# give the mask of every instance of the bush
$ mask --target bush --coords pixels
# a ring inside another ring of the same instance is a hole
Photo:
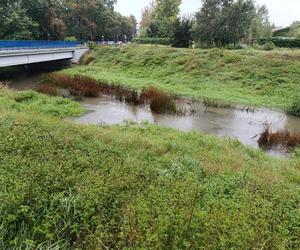
[[[95,54],[91,51],[87,53],[83,56],[81,58],[79,62],[80,65],[88,65],[93,62],[96,58]]]
[[[281,29],[274,32],[273,33],[273,37],[287,37],[289,36],[290,28],[291,27],[286,27],[288,28]]]
[[[263,49],[269,51],[273,50],[275,48],[275,44],[272,42],[267,42],[263,45]]]
[[[225,47],[226,49],[231,50],[238,50],[246,48],[246,46],[242,44],[238,43],[239,44],[230,44]]]
[[[66,36],[65,41],[70,42],[77,42],[78,41],[76,37],[74,36],[69,36],[71,37],[67,37]]]
[[[94,49],[97,45],[97,43],[93,41],[88,41],[88,43],[87,44],[90,49]]]
[[[136,38],[133,40],[135,43],[142,44],[150,44],[167,45],[171,45],[172,41],[172,39],[168,38]]]
[[[277,47],[290,48],[300,48],[300,40],[299,38],[295,38],[279,37],[272,37],[268,38],[263,38],[257,39],[257,43],[261,45],[264,45],[271,42]]]

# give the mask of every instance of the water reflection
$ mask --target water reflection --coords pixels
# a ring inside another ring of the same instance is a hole
[[[121,124],[126,120],[130,120],[138,123],[145,121],[158,124],[163,126],[175,128],[184,131],[199,131],[214,135],[233,138],[236,138],[245,144],[254,147],[258,148],[258,137],[266,124],[271,124],[274,129],[280,129],[284,128],[294,132],[300,132],[300,119],[292,116],[288,116],[280,112],[266,109],[258,109],[253,112],[246,112],[238,109],[226,108],[207,108],[199,103],[194,103],[197,107],[197,114],[190,116],[178,116],[166,114],[155,114],[145,107],[132,106],[115,100],[110,97],[104,96],[99,98],[84,98],[81,102],[89,111],[81,117],[73,119],[74,121],[83,124]]]

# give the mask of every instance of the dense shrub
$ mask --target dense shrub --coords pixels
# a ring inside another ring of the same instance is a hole
[[[87,44],[90,49],[94,49],[97,45],[97,43],[93,41],[88,41]]]
[[[263,38],[257,39],[257,42],[261,45],[263,45],[271,42],[275,44],[274,45],[278,47],[293,48],[300,48],[300,40],[299,38],[295,38],[279,37],[272,37],[268,38]]]
[[[291,27],[286,27],[288,28],[281,29],[273,32],[273,37],[287,37],[289,36],[290,28]]]
[[[94,51],[89,51],[91,52],[88,52],[83,56],[80,58],[79,63],[81,65],[88,65],[93,62],[96,58],[93,52]]]
[[[135,43],[142,44],[150,44],[167,45],[171,45],[172,41],[172,39],[168,38],[135,38],[134,41]]]
[[[240,43],[234,44],[233,43],[228,45],[224,48],[231,50],[236,50],[245,49],[246,47],[246,46]]]
[[[275,44],[272,42],[269,41],[267,42],[263,45],[263,49],[269,51],[274,49],[275,48]]]

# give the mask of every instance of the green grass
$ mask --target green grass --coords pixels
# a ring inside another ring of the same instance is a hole
[[[286,50],[260,51],[251,49],[233,51],[217,49],[206,50],[202,49],[177,49],[168,47],[151,45],[128,45],[123,47],[96,47],[87,57],[95,59],[88,65],[75,67],[64,71],[70,74],[77,74],[86,75],[108,83],[115,83],[138,89],[144,88],[150,85],[155,86],[171,93],[199,98],[209,98],[233,103],[260,106],[265,106],[286,109],[291,106],[296,94],[300,91],[299,79],[300,75],[300,50]]]
[[[300,249],[300,213],[299,209],[300,191],[300,155],[290,159],[281,160],[272,158],[259,151],[245,147],[235,140],[221,139],[198,133],[185,133],[146,124],[139,126],[132,124],[121,126],[80,126],[63,121],[62,116],[79,114],[82,110],[73,102],[29,92],[14,93],[3,89],[0,95],[0,242],[0,249]],[[62,106],[61,102],[68,102]]]
[[[67,117],[74,116],[78,116],[84,112],[84,108],[79,104],[71,101],[72,100],[56,97],[50,98],[44,95],[38,93],[34,91],[16,92],[11,91],[0,87],[0,111],[6,111],[4,110],[23,112],[28,112],[34,115],[45,114],[54,116],[62,118]]]

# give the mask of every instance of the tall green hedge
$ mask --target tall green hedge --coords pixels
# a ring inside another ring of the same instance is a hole
[[[273,33],[273,37],[289,37],[290,27],[288,27],[286,28],[274,31]]]
[[[136,38],[133,40],[135,43],[142,44],[152,44],[167,45],[171,45],[172,41],[172,39],[168,38]]]
[[[271,37],[269,38],[261,38],[257,40],[258,43],[262,45],[266,44],[267,43],[271,42],[275,44],[275,46],[279,47],[288,48],[300,48],[300,40],[299,38],[295,38],[279,37]]]

